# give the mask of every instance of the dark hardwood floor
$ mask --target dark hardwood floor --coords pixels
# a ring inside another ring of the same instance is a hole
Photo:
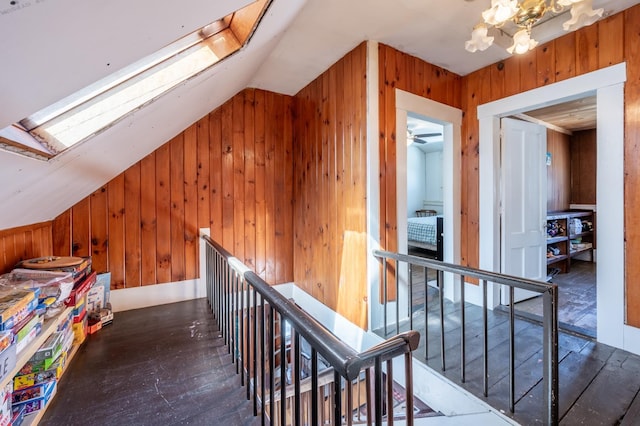
[[[597,317],[596,284],[596,263],[584,261],[573,260],[570,272],[557,274],[553,277],[552,282],[558,285],[559,294],[558,301],[558,314],[560,327],[572,332],[583,334],[595,338],[596,334]],[[535,317],[540,317],[542,312],[542,297],[538,296],[531,299],[520,302],[515,305],[518,313]]]
[[[421,344],[413,355],[456,383],[524,425],[543,423],[544,409],[542,387],[542,327],[540,323],[516,317],[515,328],[516,367],[515,380],[515,413],[509,414],[509,377],[508,373],[509,347],[509,318],[507,314],[498,310],[490,311],[488,316],[489,338],[489,394],[487,398],[482,396],[483,347],[482,308],[469,304],[465,304],[466,344],[466,382],[461,384],[460,304],[445,300],[445,371],[442,371],[439,320],[439,290],[429,286],[427,293],[429,328],[425,334],[425,313],[423,308],[414,311],[413,317],[414,329],[421,332]],[[640,424],[640,356],[598,343],[587,337],[561,331],[559,338],[559,400],[561,425],[587,424],[591,425]],[[428,343],[428,359],[425,355],[425,342]]]
[[[59,383],[57,393],[40,424],[45,425],[215,425],[245,425],[260,424],[260,419],[252,417],[252,404],[246,400],[246,389],[239,386],[240,380],[211,314],[205,298],[191,301],[117,313],[113,324],[88,337]]]
[[[260,418],[254,418],[244,389],[239,386],[239,379],[204,299],[190,301],[116,314],[114,324],[89,337],[79,351],[59,385],[58,392],[41,423],[45,425],[246,425],[259,424]],[[482,352],[481,309],[472,305],[466,305],[467,343],[466,383],[460,384],[460,305],[445,301],[445,339],[446,369],[442,374],[524,425],[541,423],[543,414],[541,373],[542,353],[540,325],[523,319],[516,320],[516,412],[508,413],[508,316],[500,312],[492,312],[489,317],[490,337],[489,398],[481,396]],[[559,351],[560,416],[562,424],[571,425],[577,424],[630,425],[640,424],[640,357],[570,333],[561,333]],[[424,309],[414,312],[414,328],[421,332],[421,345],[414,355],[437,371],[441,371],[438,316],[438,289],[427,290],[429,334],[424,333]],[[425,361],[425,341],[429,346],[429,357]]]

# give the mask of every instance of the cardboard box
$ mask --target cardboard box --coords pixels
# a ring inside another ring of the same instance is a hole
[[[64,359],[58,358],[54,364],[47,370],[33,373],[15,376],[13,382],[13,387],[14,393],[29,388],[60,378],[64,365]]]
[[[13,342],[13,333],[9,330],[5,331],[0,332],[0,353],[10,346]]]
[[[39,315],[33,315],[29,320],[25,319],[26,323],[18,325],[19,329],[14,330],[15,337],[13,342],[20,344],[23,340],[31,331],[34,328],[39,324],[42,326],[43,318]]]
[[[11,371],[15,367],[16,363],[16,344],[12,344],[0,354],[0,380],[4,379]]]
[[[94,286],[87,294],[87,311],[92,312],[99,311],[104,305],[104,286]]]
[[[73,326],[74,338],[74,343],[79,344],[83,343],[86,337],[87,333],[87,316],[85,311],[83,318],[78,322],[74,322]]]
[[[99,319],[98,321],[92,321],[88,323],[88,334],[93,334],[99,331],[102,327],[102,323]]]
[[[34,328],[32,328],[28,335],[23,338],[20,342],[16,343],[16,350],[18,354],[28,346],[40,333],[42,329],[42,321],[39,321]]]
[[[30,399],[18,402],[13,404],[13,408],[17,409],[21,409],[21,406],[24,406],[25,415],[36,412],[44,408],[48,402],[55,393],[57,381],[53,380],[35,388],[40,388],[38,391],[33,393],[35,395],[41,395]]]
[[[22,406],[12,407],[12,416],[11,423],[10,421],[11,426],[19,426],[23,423],[24,419],[25,409],[24,405],[20,405]]]
[[[69,310],[69,311],[65,318],[61,320],[57,328],[57,331],[62,332],[66,330],[70,330],[72,329],[73,317],[73,310]]]
[[[38,350],[34,353],[30,359],[32,361],[38,361],[43,360],[49,358],[56,358],[60,353],[62,349],[62,345],[64,340],[64,333],[60,332],[56,332],[51,334]]]
[[[28,305],[31,300],[35,299],[35,295],[33,291],[15,288],[0,292],[0,322],[3,323],[23,309]]]
[[[71,292],[70,296],[65,300],[65,305],[75,307],[78,300],[82,298],[92,287],[95,284],[97,275],[95,271],[90,274],[84,279],[75,286]]]
[[[4,388],[0,389],[0,426],[12,424],[12,384],[8,383]]]
[[[73,311],[73,320],[74,322],[78,322],[85,316],[88,311],[87,312],[87,307],[85,302],[86,296],[83,296],[79,301]]]
[[[12,393],[12,404],[16,405],[31,400],[45,397],[48,391],[48,390],[55,381],[55,379],[50,379],[36,384],[29,387],[22,388],[19,390],[14,390]]]
[[[0,325],[0,330],[10,330],[13,328],[30,315],[35,310],[38,305],[38,299],[34,298],[24,307],[20,310],[14,315],[9,318]]]
[[[111,272],[105,272],[107,273],[98,274],[95,286],[96,285],[101,285],[104,289],[104,303],[105,305],[110,302],[110,296],[111,276]]]

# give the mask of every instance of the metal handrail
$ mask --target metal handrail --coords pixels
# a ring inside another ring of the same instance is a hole
[[[254,415],[257,415],[257,401],[261,396],[263,419],[265,415],[265,401],[270,405],[270,413],[276,412],[274,393],[274,364],[277,364],[275,352],[279,351],[281,363],[280,368],[280,413],[285,413],[287,405],[287,389],[285,375],[286,351],[282,324],[286,321],[296,333],[292,337],[292,362],[297,362],[293,370],[295,415],[299,417],[301,410],[299,399],[300,393],[300,336],[312,347],[312,399],[317,416],[318,355],[334,370],[334,390],[333,415],[337,420],[342,414],[341,383],[343,379],[348,383],[358,378],[362,370],[366,371],[368,378],[370,368],[375,372],[375,407],[376,425],[382,421],[383,394],[381,382],[383,375],[382,363],[386,363],[388,387],[392,382],[392,359],[405,355],[405,389],[407,393],[407,420],[413,420],[411,352],[418,347],[420,336],[416,330],[398,334],[362,352],[356,351],[338,338],[311,316],[270,286],[261,278],[236,259],[219,244],[207,236],[202,236],[207,244],[207,296],[233,357],[242,385],[247,381],[247,399],[251,399],[249,384],[253,384]],[[274,330],[274,312],[278,314],[281,321],[280,332],[280,347],[275,349]],[[257,346],[261,346],[262,366],[257,364]],[[347,386],[347,404],[352,403],[349,399],[350,386]],[[270,316],[267,328],[264,320],[268,312]],[[271,370],[265,377],[265,362]],[[265,343],[266,327],[271,334]],[[256,375],[259,368],[262,372],[262,380]],[[266,379],[270,381],[268,392],[265,383]],[[269,352],[269,359],[265,358],[265,351]],[[262,390],[258,394],[258,381]],[[258,315],[262,321],[258,326]]]
[[[415,265],[428,267],[442,271],[447,272],[496,283],[540,293],[548,292],[557,287],[556,285],[534,280],[483,270],[422,257],[414,256],[379,250],[373,250],[374,257],[391,259]]]
[[[461,382],[465,383],[465,278],[476,278],[482,283],[483,303],[483,370],[484,375],[483,392],[484,396],[488,396],[488,356],[487,283],[490,282],[508,286],[510,305],[509,311],[510,335],[509,368],[510,381],[509,392],[509,408],[512,413],[515,409],[515,379],[514,288],[526,290],[542,294],[543,300],[543,376],[544,402],[547,409],[545,424],[557,424],[559,419],[558,387],[558,292],[557,285],[549,283],[458,265],[427,258],[379,250],[374,250],[372,254],[382,262],[382,284],[384,311],[384,335],[387,336],[387,320],[388,264],[395,262],[395,283],[397,295],[399,284],[399,271],[400,261],[409,265],[409,291],[411,295],[413,283],[411,268],[415,266],[425,267],[425,287],[427,268],[437,271],[437,280],[440,293],[439,301],[440,321],[440,345],[442,370],[446,370],[445,357],[445,340],[443,296],[444,284],[444,272],[460,276],[460,315],[461,337],[460,348],[461,352],[460,361]],[[425,323],[425,356],[428,360],[428,330]],[[396,307],[396,333],[399,333],[399,307]],[[413,329],[413,319],[411,315],[409,319],[410,328]],[[427,311],[427,305],[425,300],[425,314]]]

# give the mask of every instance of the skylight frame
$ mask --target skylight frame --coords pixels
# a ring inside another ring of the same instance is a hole
[[[214,35],[214,32],[206,37],[202,37],[202,28],[191,33],[155,52],[91,84],[20,121],[19,124],[29,132],[45,123],[98,96],[166,61],[195,45]],[[218,22],[222,22],[222,18],[204,27],[205,28]]]
[[[183,37],[148,56],[98,81],[10,126],[23,130],[42,146],[42,152],[34,152],[33,148],[15,141],[5,140],[0,144],[0,148],[32,157],[48,160],[60,154],[109,128],[130,114],[151,103],[172,89],[195,77],[240,50],[247,45],[260,22],[271,4],[271,0],[256,0],[242,8]],[[131,86],[138,84],[143,84],[145,76],[157,74],[157,67],[170,68],[198,49],[208,49],[214,58],[189,72],[180,75],[160,90],[155,90],[151,96],[147,96],[142,102],[134,103],[108,119],[100,120],[101,113],[95,114],[92,119],[96,124],[88,131],[84,131],[67,144],[60,140],[60,135],[47,130],[49,126],[74,116],[103,99],[116,95]]]

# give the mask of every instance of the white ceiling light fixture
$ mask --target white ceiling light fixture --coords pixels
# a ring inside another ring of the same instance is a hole
[[[507,23],[511,22],[521,29],[513,35],[514,44],[506,50],[510,53],[522,54],[534,48],[539,43],[531,38],[531,29],[547,13],[559,14],[567,7],[571,7],[571,19],[563,24],[564,31],[573,31],[585,26],[590,25],[602,17],[604,9],[593,10],[593,0],[491,0],[491,7],[482,13],[484,22],[475,26],[471,38],[465,44],[465,49],[470,52],[483,51],[493,44],[493,37],[488,36],[488,29],[493,28],[501,28]]]

